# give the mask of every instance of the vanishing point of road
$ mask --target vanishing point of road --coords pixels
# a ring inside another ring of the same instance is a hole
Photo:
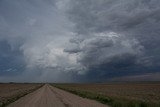
[[[48,84],[45,85],[37,90],[21,98],[8,106],[9,107],[107,107],[109,106],[100,103],[96,101],[84,98],[78,96],[62,90],[54,87]]]

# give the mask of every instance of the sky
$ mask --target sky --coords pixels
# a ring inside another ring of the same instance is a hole
[[[160,81],[160,13],[160,0],[0,0],[0,82],[96,82],[119,81]]]

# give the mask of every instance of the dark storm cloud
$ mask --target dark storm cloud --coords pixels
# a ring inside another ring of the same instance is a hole
[[[30,81],[53,81],[57,82],[60,81],[75,81],[79,82],[84,81],[101,81],[110,80],[114,77],[115,78],[122,76],[127,78],[136,75],[142,75],[150,73],[154,76],[154,72],[159,72],[160,66],[160,52],[159,48],[160,34],[160,0],[44,0],[16,0],[12,1],[8,0],[1,0],[0,3],[0,66],[0,73],[4,75],[0,77],[0,81],[15,80],[17,81],[22,80],[27,81],[27,78],[30,78]],[[16,74],[17,71],[19,75],[11,78],[10,74]],[[22,63],[23,67],[18,68]],[[7,71],[4,74],[3,71]]]
[[[7,41],[0,41],[0,53],[1,51],[0,56],[0,72],[1,70],[0,74],[1,76],[8,75],[15,75],[19,74],[17,75],[22,74],[20,73],[24,70],[25,64],[23,57],[23,55],[21,51],[17,50],[13,50],[9,44],[8,45]]]
[[[76,46],[73,46],[69,48],[65,48],[64,51],[64,52],[71,53],[76,53],[81,52],[81,51],[80,47]]]
[[[149,23],[151,27],[152,26],[158,25],[160,16],[158,13],[159,13],[159,5],[160,1],[156,0],[129,0],[131,1],[123,0],[118,0],[114,1],[110,0],[98,0],[100,1],[93,0],[89,0],[75,1],[73,0],[69,6],[70,6],[70,10],[69,11],[71,20],[72,20],[76,23],[77,27],[77,30],[81,33],[82,31],[82,33],[90,31],[95,32],[100,32],[108,30],[109,31],[120,31],[124,32],[127,30],[133,30],[137,28],[135,27],[140,27],[141,24],[142,29],[138,29],[140,30],[147,29],[143,27],[147,27]]]
[[[85,69],[86,73],[84,76],[86,76],[87,81],[95,81],[99,78],[103,79],[106,78],[111,78],[112,76],[116,76],[124,74],[126,75],[130,73],[130,71],[135,72],[137,72],[138,67],[144,68],[148,65],[142,60],[141,61],[141,57],[144,57],[144,52],[143,54],[144,47],[140,45],[138,41],[135,39],[130,39],[126,37],[121,35],[117,35],[116,33],[108,33],[100,34],[98,33],[91,37],[87,38],[80,42],[71,42],[73,45],[77,44],[81,51],[75,51],[78,49],[73,50],[73,49],[71,46],[72,51],[64,51],[72,54],[74,54],[73,53],[78,55],[77,60],[77,62],[81,64]]]
[[[78,46],[81,47],[80,57],[78,57],[78,62],[85,66],[88,71],[86,75],[88,80],[93,79],[93,81],[98,78],[105,79],[116,76],[129,75],[139,74],[147,72],[158,72],[159,66],[160,53],[159,48],[160,42],[159,44],[160,38],[160,15],[157,13],[160,13],[160,0],[129,0],[131,1],[125,0],[115,0],[117,1],[109,0],[85,0],[77,1],[71,0],[69,5],[70,7],[68,11],[70,20],[75,23],[75,31],[77,32],[77,36],[82,37],[87,41],[89,37],[93,41],[85,44],[84,42]],[[124,35],[118,38],[115,43],[113,38],[111,42],[105,41],[105,39],[110,37],[103,37],[105,38],[100,37],[94,38],[95,34],[98,35],[112,35],[105,32],[113,32],[117,34]],[[104,41],[99,40],[100,38]]]
[[[62,46],[64,41],[68,40],[68,36],[70,36],[70,31],[69,30],[72,25],[67,20],[63,11],[61,8],[63,8],[63,3],[53,0],[20,0],[22,1],[16,0],[12,1],[8,0],[1,0],[0,3],[0,43],[1,47],[0,54],[0,75],[1,73],[0,81],[39,81],[57,81],[65,79],[55,78],[59,75],[63,76],[58,69],[61,68],[59,65],[64,66],[67,59],[62,55],[61,50],[63,51]],[[53,70],[47,68],[55,68]],[[14,76],[10,76],[11,74],[15,74]]]

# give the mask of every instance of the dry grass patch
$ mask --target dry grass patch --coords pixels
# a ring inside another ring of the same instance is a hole
[[[42,84],[11,84],[7,83],[9,84],[0,84],[0,107],[3,107],[15,101],[29,93],[30,93],[36,90],[42,86]]]
[[[117,83],[99,84],[51,84],[57,87],[75,94],[79,95],[79,96],[97,100],[98,101],[105,104],[108,104],[114,107],[160,107],[160,83],[158,82],[153,83],[149,82],[147,83]]]

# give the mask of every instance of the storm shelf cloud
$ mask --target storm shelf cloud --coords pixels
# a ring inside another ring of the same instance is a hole
[[[160,48],[159,50],[160,42],[160,0],[79,0],[13,0],[15,1],[7,0],[1,0],[0,3],[0,81],[5,82],[11,81],[20,82],[101,82],[121,80],[147,80],[145,81],[154,80],[160,80],[156,75],[160,73]]]

